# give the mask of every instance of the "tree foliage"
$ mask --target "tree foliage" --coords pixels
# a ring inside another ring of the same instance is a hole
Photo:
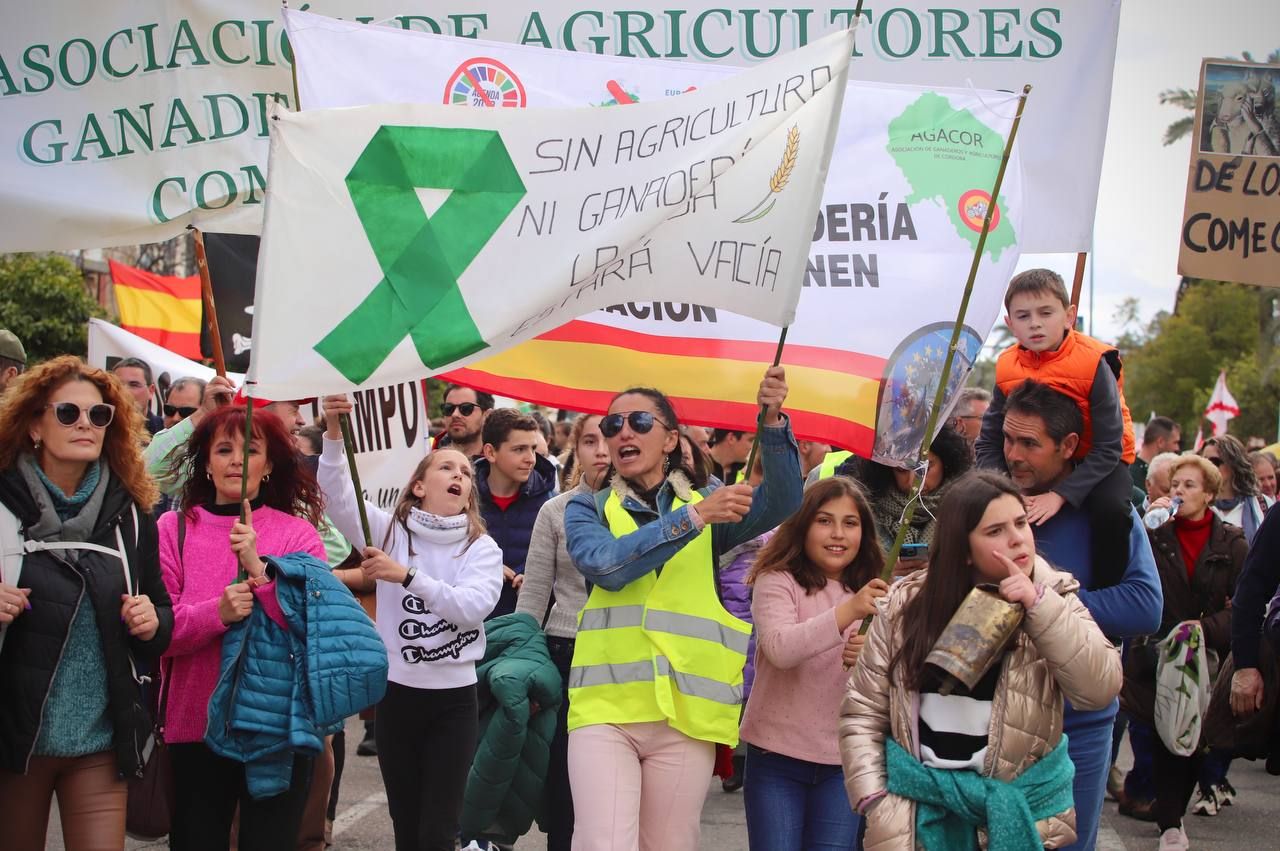
[[[86,290],[81,273],[68,258],[57,255],[12,254],[0,256],[0,327],[12,331],[23,342],[30,364],[63,354],[87,355],[87,323],[89,318],[103,315],[99,306]]]

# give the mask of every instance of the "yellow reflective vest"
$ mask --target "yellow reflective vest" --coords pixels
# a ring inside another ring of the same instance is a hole
[[[819,479],[829,478],[835,475],[836,469],[846,460],[851,457],[853,453],[849,451],[834,451],[826,454],[820,466]]]
[[[664,721],[690,738],[737,746],[747,648],[752,626],[725,611],[716,592],[712,545],[712,528],[709,524],[658,571],[647,574],[616,592],[594,587],[580,616],[569,680],[568,730],[595,724],[621,724]],[[609,494],[603,510],[610,531],[619,538],[639,529],[616,493]],[[703,498],[695,490],[690,501],[696,503]],[[676,498],[673,509],[687,504]]]

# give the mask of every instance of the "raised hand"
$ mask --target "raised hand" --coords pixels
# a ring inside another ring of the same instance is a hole
[[[1009,571],[1009,576],[1002,580],[999,586],[999,592],[1003,599],[1011,603],[1019,603],[1028,611],[1034,606],[1037,600],[1038,593],[1034,584],[1018,565],[1002,553],[994,550],[995,557],[1005,565]]]
[[[704,523],[735,523],[743,519],[751,508],[753,488],[747,484],[721,486],[693,507]]]

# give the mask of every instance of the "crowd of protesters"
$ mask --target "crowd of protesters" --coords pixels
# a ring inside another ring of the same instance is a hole
[[[1240,802],[1228,776],[1235,756],[1269,757],[1280,678],[1268,635],[1280,632],[1280,547],[1275,456],[1223,433],[1184,454],[1179,424],[1159,416],[1134,429],[1117,350],[1075,330],[1075,310],[1055,273],[1031,269],[1013,279],[1004,303],[1016,342],[998,357],[994,388],[966,388],[917,465],[854,455],[792,434],[784,369],[768,368],[756,392],[761,415],[755,432],[687,425],[660,389],[623,386],[602,413],[549,419],[503,406],[476,388],[448,386],[436,437],[389,510],[357,497],[340,433],[349,398],[245,402],[228,379],[179,378],[159,403],[149,364],[128,358],[106,372],[69,355],[28,367],[20,340],[0,330],[0,823],[6,849],[42,849],[55,795],[67,849],[121,849],[140,803],[162,800],[172,849],[322,849],[329,843],[342,774],[343,720],[359,711],[367,726],[358,753],[378,758],[397,850],[508,848],[537,821],[550,849],[695,850],[712,773],[728,794],[741,789],[751,849],[1094,848],[1105,796],[1118,800],[1120,814],[1157,823],[1161,851],[1190,848],[1186,813],[1213,816]],[[945,675],[933,656],[951,621],[984,595],[1017,611],[1021,624],[969,683]],[[1133,752],[1133,769],[1123,776],[1115,764],[1123,740]],[[159,752],[169,772],[148,786]]]

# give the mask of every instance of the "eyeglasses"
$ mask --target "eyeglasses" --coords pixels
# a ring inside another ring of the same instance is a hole
[[[164,404],[163,409],[165,416],[170,417],[177,415],[184,419],[193,415],[199,409],[194,406],[183,406],[179,407],[168,404]]]
[[[602,434],[607,438],[611,438],[617,435],[623,428],[624,420],[636,434],[646,434],[652,430],[655,424],[659,424],[668,429],[672,428],[657,418],[653,413],[646,411],[633,411],[629,412],[610,414],[602,418],[599,427]]]
[[[75,426],[81,418],[82,412],[87,414],[90,425],[99,429],[105,428],[114,420],[114,405],[103,403],[94,404],[86,409],[73,402],[61,402],[44,406],[53,409],[56,418],[61,425],[68,427]]]
[[[455,411],[458,411],[462,416],[467,417],[471,415],[476,409],[480,407],[477,403],[462,403],[458,404],[450,403],[446,403],[442,405],[442,411],[445,416],[452,416]]]

